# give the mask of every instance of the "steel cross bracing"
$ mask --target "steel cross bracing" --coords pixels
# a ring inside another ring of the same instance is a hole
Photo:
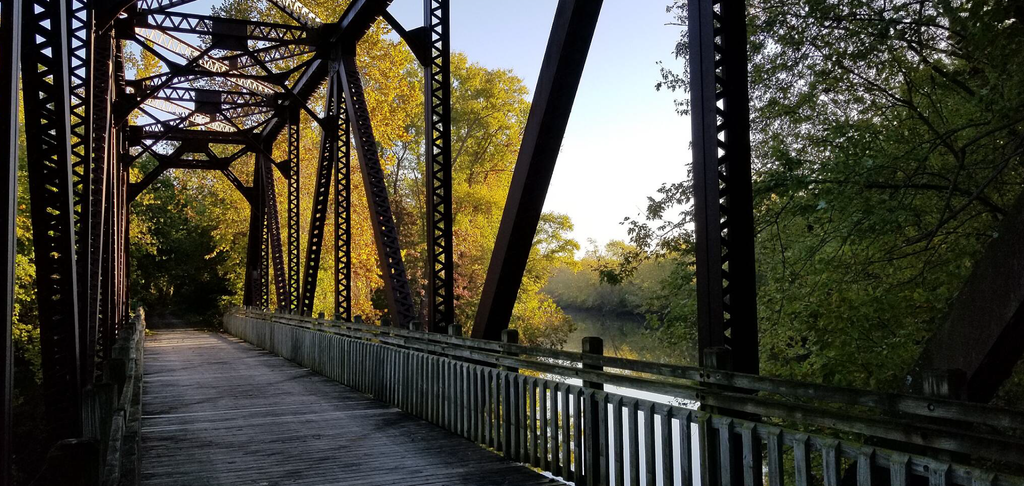
[[[379,261],[384,282],[384,289],[394,325],[405,327],[415,319],[416,315],[400,246],[398,232],[391,209],[383,170],[381,166],[369,112],[366,104],[361,77],[353,54],[342,55],[340,70],[345,100],[354,132],[354,138],[371,217],[374,239],[378,249]]]
[[[303,282],[301,292],[301,301],[299,310],[304,314],[311,314],[313,310],[319,274],[320,259],[322,252],[324,229],[327,214],[331,175],[333,167],[332,156],[336,141],[330,132],[325,131],[321,136],[319,153],[307,243],[307,254],[303,270]],[[325,119],[332,120],[338,116],[337,108],[338,104],[336,83],[332,79],[328,80],[324,114]]]
[[[128,208],[141,192],[170,169],[212,170],[220,172],[251,206],[243,304],[308,313],[317,311],[317,283],[324,244],[334,245],[333,314],[341,320],[352,319],[351,149],[357,154],[391,325],[407,326],[425,316],[430,330],[440,331],[455,323],[451,135],[451,77],[448,0],[424,0],[424,25],[407,31],[387,11],[391,0],[353,0],[335,22],[325,22],[297,0],[270,0],[291,21],[279,22],[215,17],[177,10],[193,0],[31,0],[15,15],[20,0],[2,0],[4,50],[9,36],[21,40],[29,184],[35,247],[46,406],[53,440],[83,438],[81,399],[84,387],[91,385],[128,314]],[[413,297],[361,77],[354,55],[356,44],[381,19],[392,25],[424,67],[425,140],[428,246],[423,279],[428,291],[420,311]],[[518,166],[513,186],[505,216],[530,213],[518,204],[541,206],[547,180],[531,178],[531,168],[553,166],[601,2],[560,0]],[[309,225],[300,220],[300,125],[308,119],[322,132]],[[488,271],[507,281],[524,261],[538,221],[527,218],[502,231],[495,248],[514,249]],[[514,301],[518,285],[489,286],[477,322],[488,321],[487,337],[509,324],[504,305]],[[128,79],[124,64],[125,50],[155,58],[158,72]],[[275,186],[275,168],[287,183],[286,248],[282,240]],[[143,157],[156,164],[139,180],[129,180],[129,169]],[[244,181],[235,175],[240,162],[253,164],[252,177]],[[300,251],[300,228],[308,227],[306,252]],[[274,159],[274,150],[283,135],[284,160]],[[333,216],[333,242],[327,243],[327,218]],[[4,398],[5,424],[10,422],[10,394]],[[321,96],[327,100],[323,108],[310,103]],[[18,121],[14,110],[7,125]]]

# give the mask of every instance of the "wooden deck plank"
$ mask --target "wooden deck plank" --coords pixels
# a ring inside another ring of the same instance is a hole
[[[510,462],[465,439],[373,399],[230,336],[207,332],[174,330],[156,332],[146,338],[143,393],[142,450],[142,484],[155,486],[192,485],[313,485],[349,484],[368,485],[522,485],[561,484],[520,465]]]

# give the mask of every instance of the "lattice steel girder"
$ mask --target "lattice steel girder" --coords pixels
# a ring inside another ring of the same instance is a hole
[[[695,219],[699,359],[703,362],[705,349],[725,346],[730,348],[733,371],[757,373],[759,369],[755,279],[749,111],[748,103],[745,8],[745,1],[698,0],[689,2],[689,27],[692,137]]]
[[[454,323],[454,272],[452,222],[451,102],[450,48],[449,35],[449,0],[424,0],[424,15],[430,42],[428,63],[425,67],[425,110],[427,169],[426,183],[427,245],[428,320],[430,329],[440,332],[446,332],[447,326]]]
[[[61,0],[34,0],[24,5],[22,22],[22,72],[28,169],[38,297],[44,396],[51,437],[57,439],[78,437],[81,431],[80,402],[79,320],[71,173],[71,141],[65,2]]]
[[[301,256],[300,239],[300,195],[301,191],[300,180],[300,121],[299,110],[290,107],[287,141],[287,162],[288,166],[287,179],[287,237],[288,243],[287,308],[292,311],[298,311],[301,291],[300,280],[300,260]]]
[[[133,111],[137,109],[148,99],[164,88],[170,86],[183,71],[192,69],[197,64],[204,59],[206,55],[216,47],[215,43],[209,46],[184,65],[172,68],[170,72],[160,76],[158,81],[147,91],[142,93],[122,93],[122,101],[119,105],[119,112],[116,117],[115,124],[119,126],[125,122]],[[128,99],[128,94],[131,94],[132,99]]]
[[[338,107],[337,130],[337,154],[335,170],[335,216],[334,220],[335,246],[335,284],[334,319],[348,322],[352,321],[351,254],[351,186],[350,180],[351,160],[349,118],[347,106],[342,102]]]
[[[196,0],[138,0],[137,5],[138,12],[143,14],[147,13],[163,11],[194,2]]]
[[[184,118],[190,122],[185,126],[203,126],[217,131],[226,132],[230,132],[235,131],[235,127],[222,121],[217,121],[216,117],[212,117],[207,114],[197,112],[174,102],[155,99],[152,98],[145,100],[144,104],[165,113],[175,115],[179,118]],[[162,126],[166,125],[167,121],[161,122],[156,122]]]
[[[271,3],[291,18],[301,25],[308,28],[313,28],[318,27],[323,24],[323,21],[298,0],[270,0]]]
[[[250,199],[250,218],[248,236],[246,263],[246,273],[244,278],[243,299],[243,306],[257,306],[262,295],[261,282],[263,278],[261,273],[263,266],[263,244],[264,212],[263,179],[260,175],[260,163],[254,163],[252,195]]]
[[[350,118],[354,128],[354,138],[371,217],[372,226],[384,283],[384,289],[388,303],[392,324],[404,328],[417,317],[402,256],[398,232],[391,209],[384,174],[380,164],[377,146],[359,72],[353,55],[343,55],[341,69],[345,98]]]
[[[267,212],[266,221],[269,242],[272,258],[274,278],[274,284],[277,303],[277,309],[288,309],[287,277],[285,271],[284,255],[280,230],[280,223],[272,162],[266,155],[256,154],[262,160],[260,164],[262,168],[265,203]]]
[[[235,69],[247,69],[258,65],[253,57],[266,64],[291,59],[300,56],[314,53],[315,49],[311,46],[295,44],[276,44],[274,45],[241,53],[224,56],[217,58],[221,61],[231,66]]]
[[[250,138],[246,136],[249,130],[230,132],[209,131],[191,130],[180,128],[159,132],[151,132],[143,130],[138,126],[129,126],[127,134],[127,143],[131,146],[139,146],[143,140],[161,139],[168,142],[191,140],[200,140],[212,143],[238,145],[251,145]]]
[[[4,165],[0,184],[5,225],[3,232],[3,245],[4,273],[0,280],[0,289],[4,304],[4,325],[0,341],[0,484],[10,484],[11,471],[12,405],[13,366],[12,323],[14,308],[14,280],[16,241],[15,218],[17,207],[18,127],[18,85],[21,37],[21,0],[3,0],[0,10],[0,104],[0,154]]]
[[[1021,277],[1024,273],[1024,193],[1021,193],[997,229],[996,236],[988,244],[983,254],[974,264],[970,275],[952,302],[946,320],[928,339],[911,373],[914,391],[920,392],[922,372],[941,370],[960,370],[963,374],[962,390],[953,390],[960,398],[981,403],[989,403],[1024,357],[1024,281]]]
[[[240,91],[224,91],[186,87],[167,87],[155,94],[151,99],[159,99],[178,102],[191,102],[196,103],[196,111],[205,112],[199,106],[207,104],[214,105],[218,112],[221,106],[228,105],[258,106],[274,107],[273,98],[259,94]]]
[[[106,204],[110,204],[108,184],[112,184],[115,168],[111,160],[112,156],[107,143],[112,126],[110,103],[112,98],[113,64],[113,37],[108,33],[95,35],[92,55],[91,133],[92,139],[89,207],[88,229],[88,245],[81,245],[88,253],[80,254],[80,260],[87,260],[88,275],[81,285],[87,286],[88,292],[80,293],[86,300],[85,311],[81,319],[86,330],[82,339],[83,377],[91,380],[95,363],[95,352],[100,336],[101,291],[104,242],[111,230],[104,213]]]
[[[476,338],[499,340],[502,332],[508,326],[537,228],[550,181],[583,70],[602,4],[601,0],[560,0],[558,4],[513,176],[475,320],[472,335]]]
[[[245,47],[246,41],[284,42],[311,45],[317,44],[316,29],[283,24],[173,12],[139,14],[133,17],[135,26],[156,29],[168,32],[175,32],[227,38],[225,47],[234,50],[247,50],[233,47]],[[241,44],[235,45],[231,39],[238,39]]]
[[[72,186],[75,214],[76,254],[83,256],[76,261],[79,285],[78,306],[83,331],[79,332],[83,379],[91,382],[93,358],[92,347],[88,345],[93,332],[94,320],[88,319],[91,297],[99,291],[90,285],[92,257],[91,236],[92,217],[98,214],[90,209],[92,194],[90,187],[94,173],[90,170],[91,138],[92,125],[91,120],[92,68],[91,64],[93,34],[92,29],[93,11],[84,0],[66,0],[69,91],[71,139]]]
[[[263,218],[261,221],[260,234],[260,268],[258,288],[259,303],[259,307],[266,309],[270,309],[270,240],[269,223],[267,225],[268,213],[264,204]]]
[[[331,183],[331,176],[337,152],[337,132],[326,130],[322,134],[309,228],[306,257],[303,272],[303,283],[299,310],[305,315],[310,315],[313,311],[320,267],[325,223],[327,214]],[[333,77],[328,81],[324,112],[326,120],[334,120],[338,117],[340,101],[340,89],[336,79]]]
[[[252,203],[252,188],[244,185],[234,172],[230,168],[219,170],[222,174],[250,204]]]
[[[190,151],[184,144],[169,155],[152,154],[159,164],[144,176],[139,182],[127,184],[127,203],[131,202],[167,170],[176,168],[206,170],[214,170],[223,171],[228,169],[232,163],[250,152],[249,148],[244,147],[227,157],[217,157],[209,148]],[[188,159],[182,156],[187,153],[201,153],[205,153],[205,159]]]
[[[151,185],[157,178],[170,168],[169,165],[161,162],[147,173],[139,182],[128,184],[128,203],[132,202],[136,199],[138,195]]]
[[[162,83],[169,84],[170,80],[177,76],[194,76],[199,79],[204,76],[222,78],[250,91],[266,95],[276,93],[274,86],[276,81],[263,81],[264,78],[271,79],[279,76],[255,76],[241,72],[210,54],[214,46],[221,47],[223,41],[219,40],[202,50],[179,38],[164,31],[140,27],[136,27],[135,32],[138,36],[157,44],[187,61],[186,65],[172,67],[167,79]],[[140,46],[161,58],[165,63],[172,64],[172,62],[157,51],[143,42],[137,42]],[[207,71],[196,70],[194,66],[199,66]]]
[[[392,2],[392,0],[353,0],[348,6],[337,23],[324,25],[321,35],[323,49],[327,51],[342,45],[354,45],[371,27]],[[294,104],[306,103],[328,78],[329,72],[328,65],[330,61],[326,59],[314,59],[305,69],[291,88],[298,99],[286,99],[282,103],[287,106]],[[276,139],[287,124],[287,113],[282,111],[279,116],[273,118],[261,136],[266,139]]]

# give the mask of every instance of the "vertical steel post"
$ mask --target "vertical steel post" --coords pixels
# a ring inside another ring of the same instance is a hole
[[[759,369],[754,255],[749,108],[748,104],[745,8],[745,1],[695,0],[689,3],[689,26],[692,136],[693,146],[699,356],[703,364],[704,350],[725,346],[731,349],[733,371],[757,373]]]
[[[97,275],[98,319],[99,327],[103,329],[103,344],[102,359],[109,359],[115,337],[116,315],[116,303],[115,299],[117,270],[115,258],[115,236],[117,232],[117,213],[116,187],[113,183],[104,188],[101,200],[105,200],[106,204],[100,205],[99,226],[105,228],[103,237],[95,250],[101,254],[96,260],[106,264],[96,266]]]
[[[17,203],[18,135],[18,84],[21,34],[21,0],[4,0],[0,6],[0,64],[0,98],[3,102],[0,111],[0,154],[5,164],[3,171],[4,180],[0,186],[5,190],[2,194],[5,225],[3,255],[5,261],[4,274],[1,278],[5,320],[3,334],[0,338],[0,380],[0,452],[0,484],[9,485],[11,478],[12,392],[13,370],[12,330],[15,259],[16,244],[15,223]]]
[[[79,325],[73,201],[72,196],[71,140],[66,25],[66,3],[62,0],[33,0],[23,8],[22,29],[22,65],[27,68],[22,71],[31,209],[36,267],[37,294],[39,309],[44,398],[48,416],[50,436],[55,439],[78,437],[81,428],[80,411],[81,379],[79,353]]]
[[[348,110],[345,103],[338,103],[338,111],[337,126],[338,136],[336,144],[335,189],[334,207],[335,211],[334,225],[335,241],[335,299],[334,320],[351,321],[351,236],[350,151],[350,134]],[[340,80],[335,79],[334,86],[341,86]]]
[[[87,198],[83,197],[82,211],[89,211],[88,218],[81,218],[79,227],[87,232],[85,236],[79,238],[79,248],[88,253],[81,253],[81,259],[87,272],[87,279],[81,283],[89,291],[80,293],[87,301],[81,307],[87,311],[82,317],[83,327],[87,331],[83,340],[83,374],[88,380],[93,374],[93,368],[96,364],[95,351],[101,335],[100,310],[102,268],[104,264],[103,251],[105,239],[114,234],[104,217],[106,206],[113,203],[107,196],[110,192],[107,185],[116,183],[116,170],[111,162],[110,148],[107,142],[111,128],[111,111],[113,64],[113,38],[111,33],[97,35],[90,50],[91,66],[87,66],[90,79],[82,84],[82,90],[92,86],[87,97],[92,109],[87,111],[92,119],[85,123],[92,125],[87,138],[91,137],[88,155],[89,188]],[[82,95],[73,93],[72,98]]]
[[[266,186],[264,180],[262,195],[264,200],[261,221],[260,234],[260,246],[261,256],[260,260],[259,299],[259,306],[263,309],[269,309],[270,307],[270,250],[269,211],[267,211],[266,198]],[[262,160],[261,156],[257,155],[257,160]],[[262,162],[256,165],[263,166]]]
[[[260,306],[261,291],[260,287],[262,278],[261,273],[263,265],[262,260],[263,253],[262,232],[264,218],[263,213],[263,193],[259,157],[255,158],[253,178],[253,191],[249,199],[250,209],[250,217],[247,244],[246,271],[243,293],[243,306]]]
[[[82,379],[87,383],[91,382],[93,372],[96,320],[90,318],[91,303],[99,289],[91,285],[93,255],[99,252],[92,249],[94,244],[92,227],[96,225],[92,218],[99,212],[92,210],[94,193],[91,186],[95,184],[96,172],[92,170],[92,115],[92,61],[93,17],[94,3],[81,0],[65,0],[66,4],[69,99],[70,126],[72,135],[71,144],[72,188],[74,206],[78,284],[78,295],[79,315],[81,328],[79,333]]]
[[[428,323],[430,331],[445,332],[445,326],[454,324],[454,281],[453,242],[451,132],[451,90],[449,24],[449,0],[424,0],[424,23],[428,30],[429,42],[429,61],[425,68],[425,107],[426,181],[427,247]]]
[[[267,154],[271,152],[271,147],[267,147],[262,155],[257,153],[257,157],[261,157],[264,161],[262,170],[264,179],[266,216],[266,228],[268,245],[273,266],[275,295],[277,309],[284,310],[289,308],[287,286],[287,278],[285,270],[284,253],[280,231],[280,220],[279,216],[273,166],[272,162]]]
[[[288,199],[287,212],[288,268],[287,281],[287,309],[291,311],[299,310],[300,288],[300,191],[300,165],[300,149],[299,145],[300,135],[299,129],[300,123],[299,108],[290,108],[288,114],[289,118],[287,140],[288,167],[287,194]]]

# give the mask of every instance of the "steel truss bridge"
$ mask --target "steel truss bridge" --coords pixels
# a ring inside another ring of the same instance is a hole
[[[452,477],[441,472],[423,479],[488,485],[513,476],[523,484],[548,480],[503,460],[525,463],[577,484],[783,485],[844,484],[1013,485],[1024,461],[1024,413],[955,400],[953,375],[928,375],[930,396],[873,393],[759,377],[745,21],[743,1],[701,0],[688,4],[694,170],[700,367],[679,367],[602,356],[601,341],[588,338],[581,354],[521,346],[507,328],[602,4],[601,0],[559,0],[471,338],[454,319],[452,229],[451,90],[448,0],[424,0],[424,25],[404,27],[388,12],[389,0],[353,0],[338,19],[321,19],[297,0],[267,0],[289,20],[281,23],[191,14],[181,9],[193,0],[4,0],[0,9],[0,91],[6,114],[0,117],[7,224],[6,315],[12,315],[20,75],[41,334],[47,438],[53,446],[40,484],[134,484],[146,475],[146,438],[172,426],[182,403],[153,398],[158,414],[143,420],[139,403],[151,399],[142,377],[171,380],[200,362],[167,368],[181,354],[144,344],[142,316],[128,309],[128,213],[134,200],[168,169],[220,171],[251,206],[242,308],[225,316],[225,328],[236,337],[300,364],[324,379],[323,387],[299,391],[312,399],[344,389],[350,402],[366,395],[501,453],[504,459],[466,451],[486,474]],[[386,22],[403,39],[424,69],[428,250],[428,322],[417,319],[355,51],[362,38],[376,22]],[[391,327],[373,327],[351,322],[351,198],[366,196]],[[972,390],[992,389],[981,371],[1006,370],[1021,354],[994,344],[1022,319],[1012,312],[1005,325],[971,343],[979,357],[958,361]],[[311,215],[300,214],[299,129],[304,112],[322,133]],[[3,356],[1,475],[7,485],[11,469],[11,326],[8,318]],[[400,461],[369,474],[357,464],[311,479],[296,469],[287,478],[366,484]],[[127,49],[140,49],[161,61],[163,71],[133,79],[124,66]],[[310,318],[317,287],[333,284],[333,319]],[[420,446],[386,434],[387,425],[370,433],[391,438],[371,447],[405,458]],[[413,433],[436,438],[437,454],[455,447],[452,433],[417,428]],[[334,251],[334,282],[317,282],[324,247]],[[128,170],[144,156],[158,162],[140,181],[129,181]],[[259,473],[213,467],[206,477],[262,479]],[[282,467],[305,459],[283,449],[260,459]],[[254,159],[250,185],[234,172],[237,160]],[[172,386],[220,390],[202,375]],[[192,467],[192,459],[171,456],[167,475]],[[361,173],[366,195],[350,193],[352,170]],[[222,336],[227,353],[252,348]],[[273,156],[279,140],[287,146],[283,160]],[[143,372],[146,351],[160,358]],[[679,399],[637,397],[626,389]],[[278,208],[277,190],[287,192],[287,207]],[[932,363],[943,362],[942,349],[929,354]],[[336,241],[323,241],[330,221]],[[300,222],[307,217],[309,232],[300,235]],[[276,171],[287,187],[275,187]]]

